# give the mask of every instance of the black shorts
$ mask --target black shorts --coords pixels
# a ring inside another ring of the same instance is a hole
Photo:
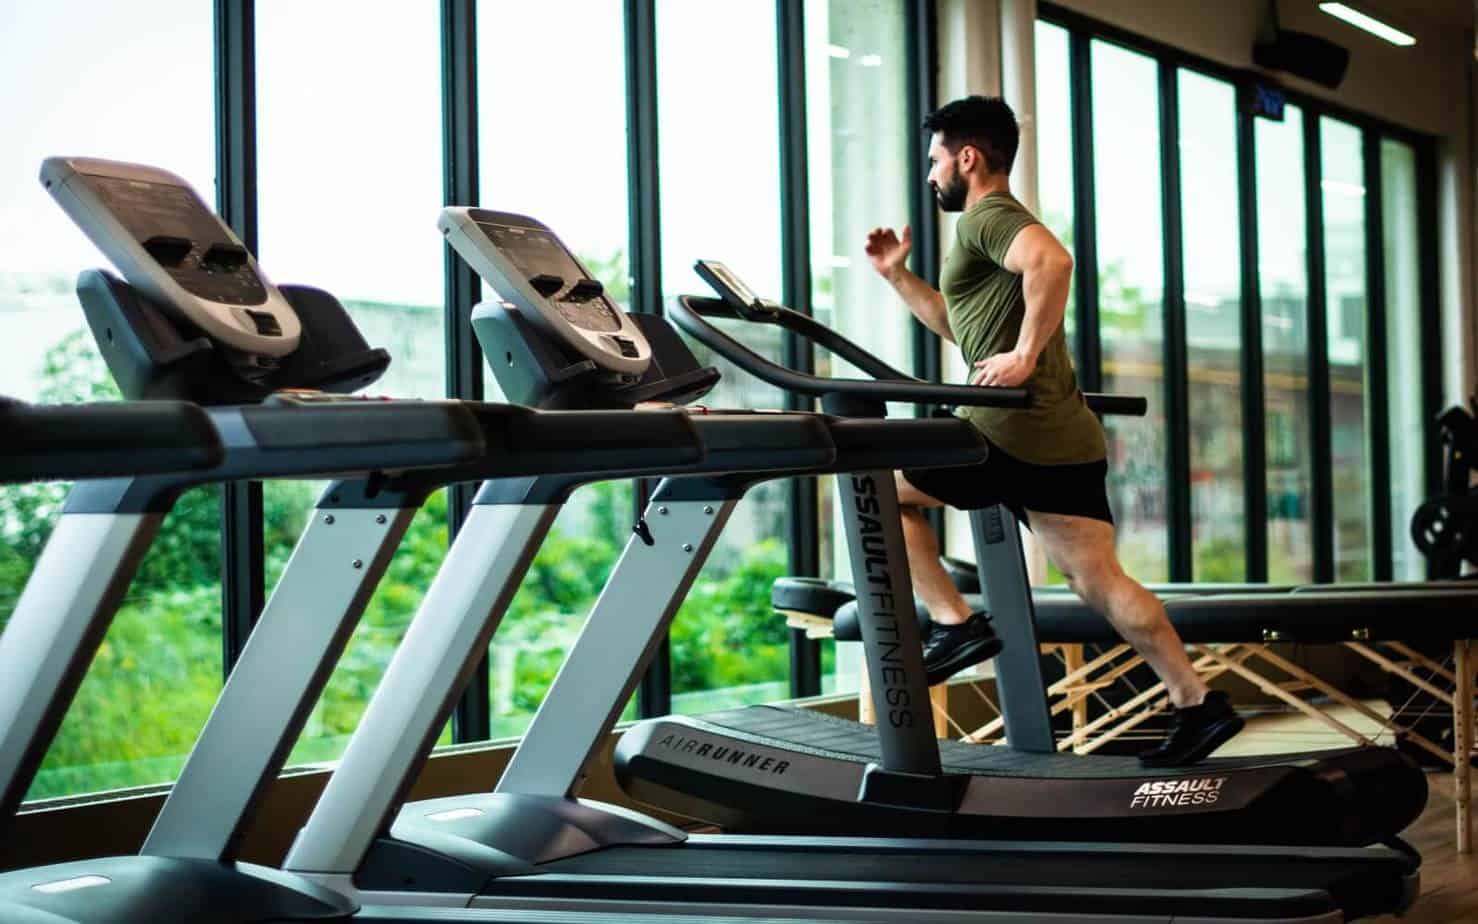
[[[1084,463],[1045,465],[1030,463],[1015,458],[991,443],[987,460],[972,466],[904,470],[903,475],[915,488],[943,503],[962,510],[973,510],[1001,504],[1011,510],[1022,523],[1026,523],[1025,510],[1091,518],[1112,524],[1114,520],[1109,506],[1106,488],[1107,460]]]

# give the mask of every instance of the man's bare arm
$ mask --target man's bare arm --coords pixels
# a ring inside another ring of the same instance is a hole
[[[1007,251],[1003,264],[1006,271],[1023,276],[1024,316],[1015,348],[976,362],[970,384],[1002,387],[1017,387],[1026,382],[1034,371],[1040,355],[1063,320],[1073,267],[1072,258],[1051,233],[1042,225],[1031,225],[1018,232]]]
[[[1006,254],[1004,265],[1008,271],[1023,276],[1023,291],[1025,312],[1015,351],[1033,366],[1064,318],[1073,270],[1072,257],[1049,230],[1039,224],[1026,227],[1017,234]]]
[[[945,340],[954,343],[955,338],[949,325],[945,300],[942,294],[906,268],[901,268],[885,278],[899,295],[916,318],[929,329]]]
[[[907,269],[906,261],[912,246],[911,229],[905,225],[901,237],[892,228],[878,227],[869,232],[864,250],[874,268],[897,292],[911,312],[928,328],[941,337],[951,342],[955,339],[948,323],[946,307],[943,295]]]

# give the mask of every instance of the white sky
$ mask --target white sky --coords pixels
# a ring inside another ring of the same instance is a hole
[[[50,155],[69,154],[142,161],[168,168],[190,180],[208,202],[213,200],[214,148],[212,5],[200,0],[151,0],[148,32],[142,34],[139,12],[132,5],[83,0],[55,0],[45,3],[7,1],[0,32],[0,220],[0,273],[74,272],[103,259],[43,190],[37,178],[42,159]]]

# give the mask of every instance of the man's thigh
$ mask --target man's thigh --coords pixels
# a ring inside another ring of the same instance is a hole
[[[922,491],[910,483],[902,471],[895,471],[895,484],[897,489],[899,503],[908,506],[928,508],[933,508],[945,506],[943,502]]]
[[[1033,533],[1040,541],[1048,558],[1066,575],[1081,575],[1100,566],[1117,562],[1114,543],[1115,531],[1112,524],[1095,518],[1034,511],[1027,509],[1026,513]]]

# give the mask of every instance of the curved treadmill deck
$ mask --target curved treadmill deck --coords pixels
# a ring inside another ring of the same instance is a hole
[[[942,813],[856,801],[866,764],[880,760],[876,728],[806,709],[757,705],[698,717],[668,717],[642,723],[625,733],[616,750],[617,779],[633,797],[738,830],[784,833],[900,833],[1042,840],[1278,844],[1369,844],[1395,835],[1419,815],[1428,795],[1425,776],[1413,762],[1391,749],[1368,748],[1210,760],[1191,767],[1145,770],[1135,758],[1028,753],[997,746],[940,741],[945,770],[966,777],[957,812]]]

